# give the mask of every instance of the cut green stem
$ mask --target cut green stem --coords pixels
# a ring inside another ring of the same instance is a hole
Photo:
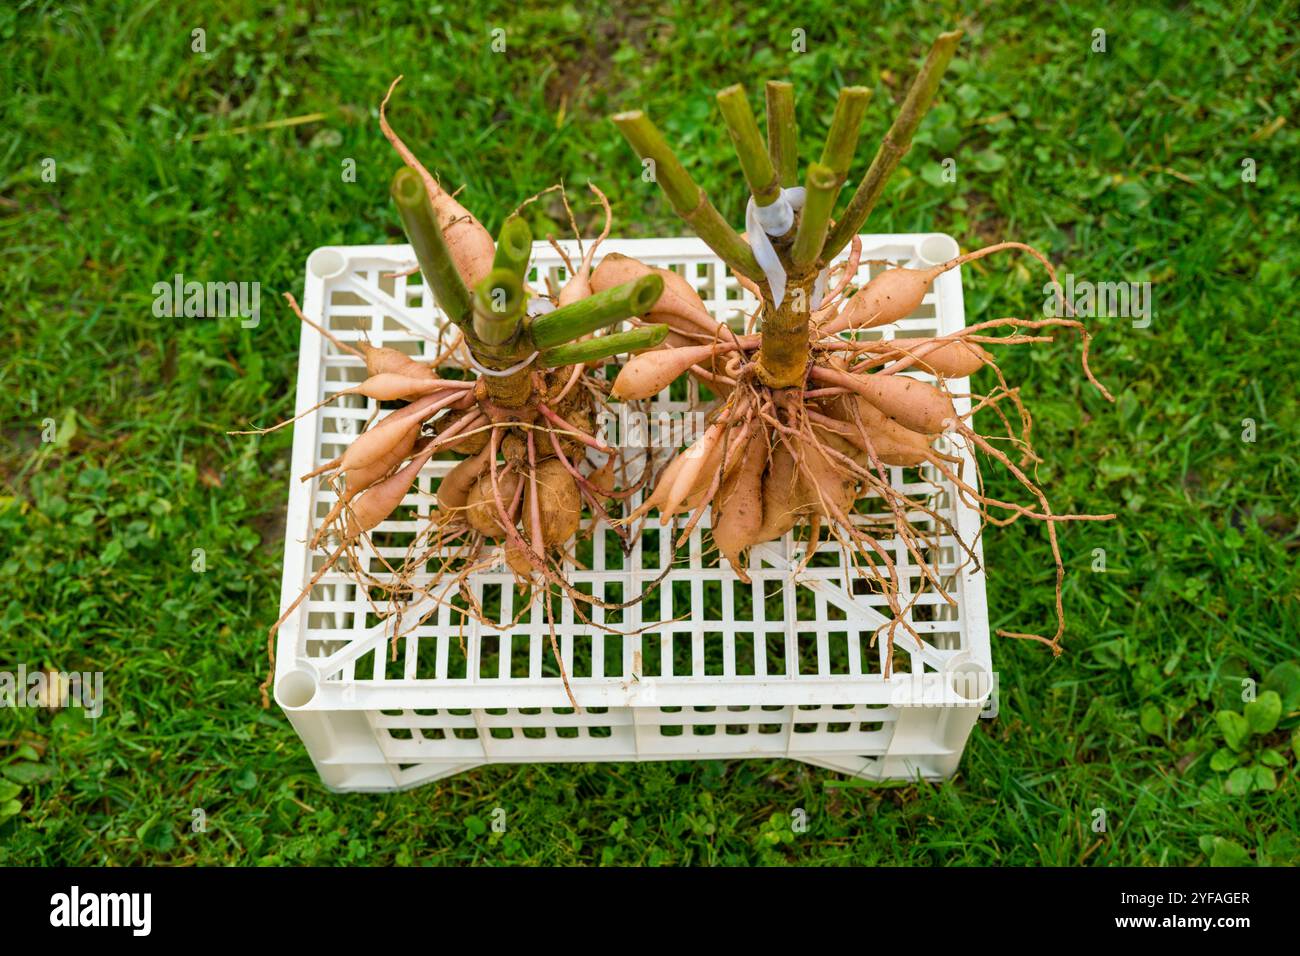
[[[768,146],[771,159],[783,187],[789,188],[798,185],[797,127],[795,113],[795,102],[793,84],[783,81],[769,81],[766,85],[766,115]]]
[[[494,269],[508,269],[519,277],[521,281],[525,279],[532,248],[532,236],[531,229],[526,221],[518,215],[510,215],[503,224],[498,237],[493,265]]]
[[[436,302],[454,323],[464,325],[469,319],[471,309],[469,293],[454,264],[419,172],[405,166],[394,175],[390,189],[397,206],[404,230],[414,250],[420,269],[433,292]]]
[[[821,163],[816,162],[809,165],[806,177],[806,198],[793,244],[790,249],[791,274],[798,275],[804,273],[817,262],[825,239],[831,215],[842,181],[831,168]]]
[[[757,205],[763,207],[769,206],[779,198],[781,191],[781,182],[758,127],[743,87],[737,83],[717,93],[716,98],[745,177]]]
[[[962,34],[960,30],[942,33],[934,42],[923,66],[911,85],[898,114],[849,204],[825,243],[822,254],[823,261],[831,261],[862,227],[883,191],[885,185],[904,154],[908,151],[914,134],[931,106],[941,78],[951,60]]]
[[[678,214],[715,253],[734,271],[754,281],[763,281],[763,274],[749,246],[718,212],[681,164],[656,127],[641,110],[616,114],[612,120],[639,156],[654,162],[653,176]]]
[[[527,304],[520,277],[510,268],[494,268],[476,290],[473,313],[473,330],[478,341],[485,345],[495,347],[509,342],[515,337]]]
[[[868,88],[857,86],[841,89],[832,121],[822,153],[821,162],[842,179],[847,173],[855,153],[862,124],[872,93]]]
[[[652,273],[579,300],[536,318],[531,327],[532,341],[537,349],[551,349],[614,323],[649,312],[663,293],[663,278],[657,274]]]
[[[797,274],[818,267],[836,201],[854,154],[871,91],[863,87],[848,87],[841,89],[820,162],[809,165],[806,181],[806,199],[795,239],[789,253],[792,270]]]
[[[593,362],[625,353],[631,353],[657,347],[666,339],[670,328],[666,325],[655,324],[631,330],[603,335],[579,342],[572,342],[542,351],[538,361],[543,367],[558,367]]]

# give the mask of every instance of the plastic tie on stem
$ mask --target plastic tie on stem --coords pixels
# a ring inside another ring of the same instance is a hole
[[[759,207],[752,196],[748,200],[746,211],[746,232],[750,247],[767,280],[773,299],[773,308],[779,308],[784,298],[787,284],[787,275],[769,237],[786,235],[794,224],[794,213],[803,208],[806,200],[806,187],[782,188],[778,199],[766,207]],[[824,296],[829,269],[818,274],[814,287],[811,309],[816,310]]]
[[[503,370],[494,370],[486,368],[476,361],[472,354],[469,355],[469,364],[479,374],[491,377],[506,377],[518,373],[526,368],[540,355],[540,351],[534,351],[530,356],[515,365]]]

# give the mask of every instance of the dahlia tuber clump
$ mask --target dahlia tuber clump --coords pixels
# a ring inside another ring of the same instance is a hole
[[[382,130],[406,164],[392,178],[391,193],[427,287],[450,322],[454,341],[432,365],[364,340],[345,342],[308,317],[287,297],[295,312],[344,351],[365,363],[366,379],[327,398],[354,395],[401,406],[378,417],[340,455],[301,478],[326,482],[336,496],[333,506],[316,527],[310,544],[327,555],[302,593],[271,630],[271,637],[331,567],[348,566],[380,615],[398,612],[417,595],[446,597],[468,574],[503,559],[550,614],[552,590],[557,589],[577,604],[604,603],[570,586],[562,569],[585,509],[594,524],[611,520],[605,504],[627,493],[615,489],[619,455],[596,435],[598,418],[609,384],[592,372],[612,357],[660,345],[669,331],[665,325],[644,322],[627,331],[607,331],[647,312],[663,293],[663,279],[650,274],[593,291],[591,283],[593,256],[609,229],[609,205],[593,185],[606,213],[606,228],[556,295],[547,295],[526,286],[532,249],[532,231],[518,210],[506,219],[495,241],[476,218],[439,185],[387,123],[387,95],[379,111]],[[439,453],[462,456],[436,487],[436,506],[397,567],[380,557],[388,576],[363,575],[357,550],[416,491],[416,478]],[[552,629],[552,645],[567,691],[569,687]]]
[[[861,333],[911,316],[940,274],[1009,248],[1025,251],[1043,263],[1057,289],[1055,270],[1039,252],[1019,242],[999,243],[924,269],[889,268],[849,295],[862,250],[857,235],[932,101],[961,33],[939,36],[858,189],[837,219],[832,215],[853,156],[871,91],[855,86],[841,91],[822,153],[799,181],[792,87],[785,83],[768,83],[766,143],[740,86],[724,89],[716,97],[751,195],[744,234],[734,230],[707,200],[648,117],[641,110],[618,114],[612,119],[643,161],[652,161],[658,184],[674,207],[760,302],[750,329],[734,329],[713,318],[686,279],[625,257],[606,256],[591,278],[597,291],[657,275],[665,287],[645,319],[670,328],[662,347],[630,358],[614,383],[613,396],[627,400],[649,397],[686,372],[722,397],[707,427],[688,449],[668,462],[634,518],[657,511],[662,525],[687,514],[683,539],[711,508],[711,539],[739,576],[747,580],[746,550],[806,527],[811,555],[823,530],[839,542],[851,559],[887,596],[893,618],[883,627],[891,644],[898,628],[922,640],[909,621],[911,606],[926,588],[952,603],[922,522],[955,537],[970,561],[973,549],[925,497],[901,492],[890,481],[889,466],[919,467],[922,480],[951,484],[960,498],[996,526],[1027,518],[1045,523],[1056,568],[1056,631],[1049,637],[1017,632],[998,633],[1041,641],[1059,653],[1064,626],[1057,524],[1077,520],[1104,520],[1114,515],[1057,514],[1025,469],[1040,459],[1030,443],[1032,420],[1017,389],[1007,383],[989,348],[1041,341],[1062,330],[1077,332],[1083,340],[1082,368],[1089,381],[1110,399],[1088,367],[1088,331],[1075,319],[995,319],[936,338],[867,339]],[[990,497],[977,477],[962,472],[963,457],[938,448],[968,448],[977,459],[1006,469],[1031,497],[1027,505]],[[992,371],[998,387],[973,399],[972,411],[959,416],[950,384],[983,369]],[[925,579],[905,605],[895,562],[883,541],[897,535]],[[981,433],[971,421],[976,410],[997,423],[1002,433]]]

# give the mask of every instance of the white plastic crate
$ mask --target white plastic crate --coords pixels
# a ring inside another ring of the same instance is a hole
[[[380,620],[348,571],[328,572],[278,634],[275,697],[299,733],[327,787],[342,791],[383,791],[407,788],[488,763],[787,757],[872,780],[949,777],[971,731],[993,688],[983,574],[946,535],[938,539],[941,569],[956,608],[923,593],[908,618],[925,643],[898,631],[891,678],[884,678],[884,639],[869,645],[888,608],[884,597],[845,568],[839,548],[825,540],[810,561],[792,537],[752,549],[751,584],[743,584],[706,544],[707,515],[691,535],[688,554],[644,603],[612,615],[590,606],[590,617],[628,634],[609,634],[581,622],[566,599],[554,627],[580,713],[570,706],[552,656],[549,628],[539,602],[521,616],[512,576],[501,562],[466,579],[475,599],[498,609],[493,628],[464,618],[444,601],[421,598],[395,618]],[[432,359],[442,318],[416,276],[385,277],[415,264],[409,245],[317,248],[308,259],[304,309],[344,340],[361,336]],[[305,545],[334,500],[327,484],[297,478],[340,453],[376,411],[375,402],[349,396],[303,418],[295,427],[281,605],[286,610],[324,560]],[[647,525],[628,555],[606,528],[579,555],[588,569],[570,567],[573,584],[611,602],[628,600],[662,573],[674,537],[655,523]],[[601,248],[681,271],[722,320],[756,305],[699,239],[608,240]],[[296,404],[300,412],[364,377],[361,363],[303,327]],[[955,240],[937,235],[864,235],[859,283],[889,264],[934,263],[957,254]],[[881,333],[944,334],[964,326],[959,270],[942,275],[916,314]],[[401,536],[410,536],[434,503],[430,490],[453,463],[430,462],[400,512],[376,529],[378,552],[393,562],[405,557]],[[937,492],[912,469],[892,468],[894,486],[925,494],[979,556],[978,517],[942,484]],[[533,281],[564,278],[563,263],[548,244],[534,245]],[[899,540],[882,539],[898,567],[904,605],[919,572]],[[679,418],[698,395],[692,381],[683,402],[660,395],[652,411]],[[379,575],[383,568],[372,550],[363,554],[367,570]],[[967,474],[975,474],[968,449],[947,447],[966,458]]]

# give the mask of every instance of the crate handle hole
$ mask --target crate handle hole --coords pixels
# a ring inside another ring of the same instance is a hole
[[[323,280],[335,278],[343,274],[346,268],[346,258],[338,249],[330,247],[319,247],[309,255],[307,265],[312,274]]]
[[[967,660],[953,665],[947,671],[947,682],[949,687],[956,696],[964,700],[972,702],[981,701],[987,697],[992,687],[992,676],[988,669],[976,662]]]
[[[935,234],[926,237],[920,244],[918,251],[920,257],[924,262],[934,265],[948,261],[958,256],[960,252],[957,242],[950,236],[942,234]]]
[[[275,683],[275,698],[283,709],[299,709],[310,703],[317,691],[317,679],[314,673],[304,669],[297,669],[288,672]]]

